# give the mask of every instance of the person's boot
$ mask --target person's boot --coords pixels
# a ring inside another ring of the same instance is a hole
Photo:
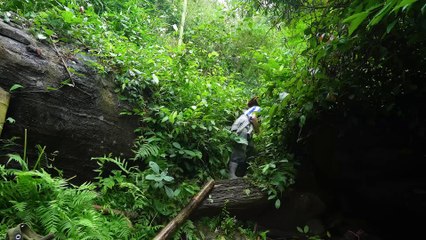
[[[238,165],[238,163],[232,162],[230,162],[229,165],[229,175],[230,179],[237,179],[238,177],[236,176],[236,172]]]

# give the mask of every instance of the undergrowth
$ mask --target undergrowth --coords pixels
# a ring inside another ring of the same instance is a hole
[[[180,18],[180,1],[96,0],[53,0],[39,1],[0,1],[0,14],[6,22],[19,22],[23,17],[36,38],[45,44],[56,46],[67,55],[89,55],[97,60],[89,63],[101,76],[113,76],[120,98],[132,105],[132,109],[123,109],[122,114],[140,116],[140,127],[135,130],[138,134],[131,166],[127,166],[129,161],[111,157],[96,158],[99,164],[98,177],[91,182],[80,186],[74,186],[60,177],[53,177],[42,168],[14,170],[2,165],[1,200],[2,208],[1,213],[3,230],[22,221],[30,224],[41,233],[53,232],[63,239],[85,238],[90,239],[148,239],[183,206],[203,182],[210,178],[226,178],[231,136],[229,127],[242,110],[246,101],[253,95],[263,94],[265,98],[269,97],[267,90],[275,86],[265,83],[276,76],[289,75],[298,68],[285,68],[285,64],[303,64],[303,58],[296,59],[299,47],[292,49],[294,40],[289,43],[292,47],[282,46],[282,42],[289,40],[284,33],[270,28],[269,23],[263,16],[245,10],[243,5],[236,3],[225,9],[218,3],[204,1],[194,4],[186,26],[184,44],[178,47],[176,26]],[[252,163],[250,175],[254,182],[268,193],[278,208],[280,195],[293,181],[294,169],[293,159],[280,149],[271,146],[277,133],[271,129],[259,136],[259,155]],[[267,120],[274,111],[266,106],[276,102],[274,98],[279,92],[274,91],[270,99],[264,101],[263,128],[268,129],[277,119]],[[93,209],[93,205],[136,214],[138,219],[130,219],[125,214],[105,215]],[[188,221],[174,238],[185,236],[189,239],[197,229]],[[19,158],[15,153],[11,159],[20,161],[21,166],[25,165],[26,157]],[[27,188],[28,192],[23,195],[16,191]],[[78,74],[72,68],[68,67],[71,74]],[[148,167],[141,170],[133,165]],[[114,170],[104,167],[111,164]],[[12,11],[20,16],[15,18]]]

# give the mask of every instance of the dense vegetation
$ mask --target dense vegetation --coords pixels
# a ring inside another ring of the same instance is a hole
[[[422,98],[425,93],[425,44],[425,4],[415,0],[367,1],[282,1],[276,0],[251,2],[195,0],[189,2],[182,46],[178,42],[178,31],[182,9],[182,1],[98,0],[54,1],[0,1],[0,13],[5,21],[12,21],[27,25],[39,40],[69,49],[70,54],[90,55],[98,59],[91,64],[102,75],[114,76],[122,100],[133,104],[134,109],[123,109],[123,114],[138,115],[141,122],[133,159],[120,159],[113,157],[97,157],[99,177],[90,183],[75,187],[63,179],[51,176],[53,169],[28,166],[26,155],[9,154],[10,160],[19,162],[23,169],[7,169],[5,165],[0,165],[0,200],[1,232],[20,222],[30,223],[41,233],[53,232],[61,239],[150,239],[171,217],[175,215],[206,179],[227,177],[227,164],[232,136],[228,128],[251,96],[259,94],[262,107],[262,133],[256,137],[257,151],[249,169],[250,179],[267,192],[278,208],[281,194],[294,180],[295,150],[310,133],[304,126],[330,113],[357,118],[360,112],[374,119],[376,115],[388,115],[400,118],[414,118],[412,130],[420,129],[424,117],[419,109],[407,104]],[[222,217],[227,221],[209,220],[209,227],[220,229],[225,237],[236,229],[254,239],[256,234],[239,227],[225,212]],[[103,215],[92,208],[93,204],[138,214],[137,219],[129,219],[122,215]],[[178,238],[200,239],[193,222],[188,221],[174,237]],[[115,165],[115,170],[105,171],[105,164]],[[39,158],[49,157],[41,150]]]

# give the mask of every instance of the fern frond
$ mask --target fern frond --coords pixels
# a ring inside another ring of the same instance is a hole
[[[11,200],[9,202],[13,204],[13,206],[12,206],[15,211],[21,212],[25,212],[26,210],[26,208],[28,204],[27,202],[19,202]]]
[[[159,155],[160,148],[158,146],[151,143],[145,143],[141,145],[140,146],[138,150],[137,150],[135,158],[138,159],[144,159],[150,156],[151,156],[155,157]]]
[[[23,170],[27,171],[29,168],[28,169],[28,164],[25,159],[23,159],[20,155],[16,154],[7,154],[7,155],[9,158],[7,162],[7,164],[8,164],[13,161],[14,161],[20,165],[22,169]]]
[[[113,158],[104,156],[104,157],[91,158],[93,159],[91,160],[96,160],[101,169],[105,167],[103,166],[107,163],[112,163],[114,164],[127,174],[130,174],[130,170],[131,171],[137,167],[132,167],[128,168],[127,166],[127,162],[124,158],[122,161],[119,157]],[[101,175],[102,171],[103,170],[99,170],[98,171]]]

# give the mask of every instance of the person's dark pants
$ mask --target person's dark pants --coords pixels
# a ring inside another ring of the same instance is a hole
[[[235,174],[239,177],[241,177],[245,175],[247,171],[248,164],[247,159],[247,153],[252,153],[254,148],[254,147],[249,135],[247,133],[246,137],[247,136],[248,145],[239,143],[234,143],[232,147],[232,151],[230,161],[238,164],[238,166]]]

